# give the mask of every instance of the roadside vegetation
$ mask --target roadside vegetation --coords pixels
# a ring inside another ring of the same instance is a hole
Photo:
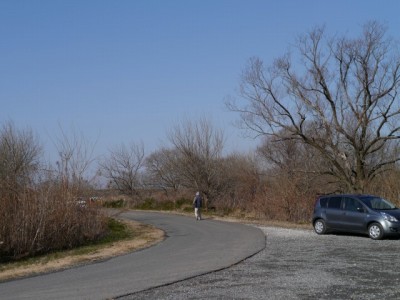
[[[43,161],[45,156],[38,138],[31,130],[17,128],[11,121],[3,123],[0,132],[0,264],[96,243],[110,238],[111,221],[103,212],[103,208],[128,208],[192,213],[192,199],[197,190],[204,197],[205,213],[217,217],[234,217],[263,222],[284,222],[294,224],[308,224],[317,195],[341,192],[378,194],[400,205],[400,166],[400,102],[398,97],[400,86],[400,57],[397,44],[386,36],[386,28],[375,22],[367,22],[358,36],[328,36],[323,28],[317,28],[298,38],[290,52],[266,66],[260,58],[251,58],[242,73],[239,94],[226,100],[227,108],[237,114],[241,126],[260,140],[258,147],[245,153],[227,152],[223,131],[215,127],[210,119],[182,120],[166,131],[166,143],[154,152],[146,154],[144,145],[137,141],[123,142],[111,149],[100,158],[92,157],[95,146],[77,132],[67,133],[60,128],[60,136],[54,140],[58,155],[55,163]]]
[[[0,264],[0,281],[8,280],[52,271],[56,271],[81,264],[102,260],[136,250],[148,247],[160,241],[165,237],[162,231],[151,226],[131,221],[120,221],[110,218],[108,225],[109,233],[105,238],[70,250],[56,251],[41,255],[22,259],[21,260]]]

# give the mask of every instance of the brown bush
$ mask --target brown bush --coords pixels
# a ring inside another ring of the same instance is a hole
[[[5,261],[45,253],[56,250],[72,248],[80,245],[89,241],[93,241],[105,234],[106,230],[105,219],[96,208],[88,207],[78,203],[75,195],[64,192],[55,186],[48,188],[43,188],[35,190],[27,189],[14,197],[7,197],[2,195],[0,199],[0,260]]]

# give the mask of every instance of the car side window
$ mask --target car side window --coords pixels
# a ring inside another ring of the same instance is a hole
[[[340,209],[341,207],[341,203],[342,197],[332,197],[330,198],[329,199],[328,204],[328,208],[336,209]]]
[[[363,211],[362,205],[355,199],[346,197],[345,199],[344,197],[344,209],[348,211],[360,212]]]
[[[328,203],[328,199],[330,198],[320,198],[320,205],[322,208],[326,208]]]

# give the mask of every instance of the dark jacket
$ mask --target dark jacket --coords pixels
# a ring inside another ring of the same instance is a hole
[[[200,195],[198,195],[194,198],[193,205],[196,208],[201,208],[202,206],[202,199]]]

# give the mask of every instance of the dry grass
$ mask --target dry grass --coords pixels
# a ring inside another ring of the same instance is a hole
[[[227,217],[213,217],[213,219],[222,221],[231,222],[237,222],[245,224],[251,224],[259,226],[276,227],[284,228],[297,229],[312,229],[312,227],[311,223],[309,224],[300,224],[289,222],[273,220],[264,220],[252,218]]]
[[[55,258],[49,258],[49,256],[45,256],[33,260],[33,262],[21,264],[22,263],[13,263],[2,266],[0,264],[0,281],[3,281],[13,279],[55,271],[68,268],[74,266],[101,260],[131,252],[136,250],[145,248],[155,244],[164,239],[164,232],[161,230],[151,226],[133,221],[124,221],[134,233],[134,239],[126,240],[115,242],[109,245],[104,245],[96,247],[90,252],[82,254],[77,253],[74,250],[62,252],[61,257]]]

